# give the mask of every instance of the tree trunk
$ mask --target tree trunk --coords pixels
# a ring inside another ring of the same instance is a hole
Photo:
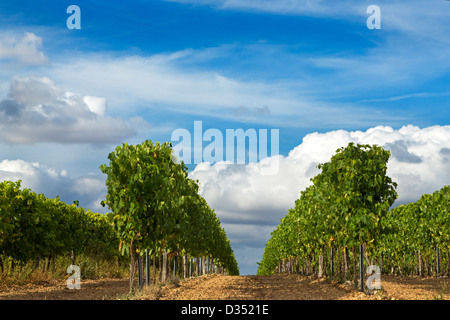
[[[167,252],[164,251],[162,255],[162,277],[161,281],[164,282],[166,282],[168,273],[169,273],[168,266],[168,257]]]
[[[449,253],[449,249],[447,246],[447,276],[450,276],[450,264]],[[2,266],[2,271],[3,269],[3,264]]]
[[[367,254],[367,246],[365,243],[363,246],[363,250],[364,254],[363,255],[366,262],[367,267],[368,266],[373,265],[373,261],[370,261]]]
[[[339,270],[339,275],[338,275],[340,280],[342,280],[342,269],[341,256],[341,252],[338,247],[337,249],[336,247],[335,252],[337,253],[336,260],[338,264],[337,266],[337,270]]]
[[[198,257],[195,258],[194,269],[194,276],[198,276]]]
[[[52,255],[48,256],[46,270],[48,273],[50,269],[51,259],[52,261],[52,256],[50,256]]]
[[[13,274],[13,273],[15,266],[15,262],[13,261],[11,261],[10,266],[10,276],[14,275]]]
[[[152,263],[153,261],[153,279],[156,279],[156,272],[157,274],[156,269],[156,247],[155,250],[153,252]]]
[[[306,276],[309,276],[311,271],[311,266],[310,257],[307,257],[305,263],[305,272]]]
[[[185,253],[182,257],[183,273],[183,278],[187,278],[187,257]]]
[[[130,293],[134,292],[133,291],[133,282],[135,270],[135,262],[133,248],[133,240],[131,240],[130,245],[130,282],[129,280],[130,288]]]
[[[162,280],[162,272],[163,268],[162,257],[163,253],[162,252],[162,245],[159,251],[159,266],[158,264],[159,270],[159,278],[161,282]]]
[[[206,257],[202,257],[202,273],[203,275],[207,274],[207,269],[206,271],[207,266],[206,261]]]
[[[435,252],[436,258],[436,276],[439,277],[441,272],[439,271],[441,270],[440,265],[440,251],[438,246],[436,246],[436,254]]]
[[[33,271],[37,270],[39,267],[40,259],[38,258],[37,257],[34,263],[33,270]],[[2,263],[0,258],[0,262],[2,269],[2,273],[3,271],[3,263]]]
[[[422,256],[420,250],[418,253],[418,272],[419,276],[423,277],[422,262]]]
[[[344,275],[344,280],[346,281],[348,278],[348,274],[349,266],[348,268],[349,262],[348,247],[345,247],[343,251],[343,258],[342,256],[343,261]]]
[[[357,283],[357,273],[356,268],[357,268],[356,264],[357,266],[356,259],[355,248],[356,247],[352,246],[352,250],[353,258],[352,256],[353,264],[353,280],[355,285],[357,285],[358,281]]]

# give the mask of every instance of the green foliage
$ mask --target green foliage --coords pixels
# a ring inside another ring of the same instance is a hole
[[[398,206],[390,211],[382,223],[383,233],[377,249],[377,254],[397,261],[401,256],[404,259],[414,259],[419,252],[426,258],[432,256],[435,247],[450,248],[450,186],[445,186],[441,189],[431,194],[425,194],[416,202]]]
[[[122,254],[129,255],[135,252],[142,253],[147,249],[156,251],[161,250],[194,255],[208,255],[215,259],[232,274],[239,274],[235,257],[225,233],[213,210],[208,206],[206,202],[198,193],[198,186],[196,182],[188,178],[187,169],[183,163],[179,164],[173,161],[173,151],[170,143],[154,144],[149,140],[135,146],[125,143],[107,156],[111,163],[100,166],[101,171],[107,175],[106,183],[108,190],[106,200],[102,204],[108,206],[111,210],[109,217],[113,224],[120,242]]]
[[[114,250],[118,245],[118,240],[113,231],[112,225],[108,222],[105,216],[76,207],[76,204],[69,205],[57,199],[48,199],[42,194],[37,194],[26,188],[21,191],[21,180],[17,182],[6,181],[0,182],[0,256],[8,257],[22,264],[32,260],[40,259],[62,255],[77,255],[83,253],[95,257],[102,256],[111,258],[115,256]]]
[[[386,174],[388,160],[391,153],[378,146],[362,145],[355,145],[351,142],[347,147],[338,149],[330,161],[317,167],[322,171],[311,180],[313,184],[301,192],[300,198],[295,202],[295,207],[291,209],[272,234],[272,238],[268,243],[262,260],[259,266],[258,273],[262,274],[271,273],[280,261],[289,257],[307,256],[313,253],[324,252],[332,247],[356,246],[362,243],[373,246],[376,239],[380,237],[382,230],[381,221],[397,197],[395,189],[397,185]]]
[[[430,261],[434,259],[436,247],[444,249],[448,252],[450,248],[450,186],[446,186],[432,194],[425,194],[416,202],[390,209],[397,196],[395,189],[397,185],[386,174],[389,152],[377,146],[349,144],[346,148],[340,148],[328,163],[318,165],[322,172],[312,179],[313,184],[301,192],[300,198],[296,200],[295,207],[291,209],[272,233],[271,239],[267,242],[263,257],[259,265],[258,274],[271,274],[283,259],[298,257],[306,259],[313,254],[327,254],[331,248],[354,248],[363,243],[368,253],[375,262],[384,259],[383,267],[397,268],[409,266],[412,270],[419,261],[418,256],[421,255],[423,260]]]

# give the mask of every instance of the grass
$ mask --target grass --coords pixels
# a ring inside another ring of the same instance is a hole
[[[144,285],[141,291],[136,288],[134,288],[133,292],[122,296],[118,297],[119,300],[158,300],[164,295],[164,291],[169,290],[176,288],[180,286],[180,278],[170,275],[165,283],[158,280],[154,281],[148,286]]]
[[[436,296],[435,295],[434,300],[445,300],[444,294],[447,289],[447,281],[444,281],[442,284],[441,289],[439,293],[439,297]]]
[[[52,261],[49,270],[46,269],[46,261],[41,261],[36,269],[35,262],[29,262],[21,266],[15,266],[12,270],[9,263],[4,263],[7,267],[0,275],[0,287],[5,286],[12,286],[16,285],[20,286],[28,284],[48,284],[67,279],[70,275],[66,272],[68,268],[72,263],[69,257],[58,257]],[[82,280],[87,279],[118,278],[123,278],[128,276],[129,272],[129,265],[125,262],[117,264],[117,260],[113,261],[95,261],[89,257],[81,256],[77,259],[76,263],[80,268]]]

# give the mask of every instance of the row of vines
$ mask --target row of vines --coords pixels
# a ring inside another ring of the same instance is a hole
[[[11,272],[15,266],[21,267],[30,262],[37,268],[41,262],[45,261],[44,269],[48,270],[52,262],[58,257],[67,256],[73,265],[75,264],[78,256],[83,255],[95,260],[112,260],[117,259],[118,240],[110,223],[105,216],[79,207],[76,202],[70,206],[58,198],[50,199],[41,194],[37,194],[28,188],[21,189],[21,180],[16,182],[6,181],[0,182],[0,266],[2,274],[8,263]]]
[[[450,187],[446,186],[432,194],[423,195],[417,202],[391,208],[397,197],[396,184],[386,174],[390,152],[376,145],[355,145],[351,142],[347,147],[338,149],[329,162],[319,165],[320,173],[312,179],[313,184],[301,192],[300,197],[271,235],[258,268],[258,275],[271,274],[275,272],[291,272],[317,276],[363,283],[362,274],[372,270],[364,270],[370,266],[375,266],[377,272],[406,275],[441,275],[450,273],[449,247],[450,243]]]
[[[99,169],[106,174],[107,193],[102,205],[111,209],[108,214],[100,214],[78,207],[78,200],[70,205],[56,198],[50,199],[27,188],[21,189],[21,182],[4,181],[0,183],[0,266],[2,273],[7,266],[11,272],[17,264],[20,268],[26,264],[44,264],[44,270],[49,270],[51,262],[64,256],[74,265],[79,256],[96,261],[103,260],[117,261],[117,266],[130,258],[130,290],[133,290],[133,281],[136,271],[143,271],[143,257],[148,269],[152,264],[154,277],[159,269],[159,279],[165,281],[172,270],[174,275],[183,277],[215,272],[239,275],[239,269],[229,240],[214,211],[200,195],[198,182],[188,178],[186,165],[176,162],[170,143],[154,144],[149,140],[137,145],[122,144],[109,154],[110,165],[102,164]]]
[[[110,165],[103,164],[100,168],[103,173],[107,174],[106,184],[108,189],[106,199],[102,204],[108,206],[112,212],[109,216],[120,241],[119,247],[122,253],[130,257],[130,268],[131,272],[130,287],[132,287],[133,273],[135,266],[147,252],[156,253],[164,259],[166,255],[181,257],[196,257],[196,261],[203,259],[214,261],[214,265],[228,273],[234,275],[239,274],[239,268],[229,241],[213,209],[209,207],[205,199],[200,196],[198,182],[188,178],[187,168],[183,163],[177,163],[170,143],[154,144],[149,140],[137,145],[129,145],[125,143],[109,154]]]

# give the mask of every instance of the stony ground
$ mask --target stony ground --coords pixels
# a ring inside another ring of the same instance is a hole
[[[134,297],[138,299],[185,300],[220,300],[224,299],[261,300],[358,300],[362,299],[415,300],[428,300],[441,299],[450,300],[450,279],[397,277],[383,275],[381,279],[382,289],[371,295],[365,295],[350,285],[324,280],[313,279],[296,275],[248,276],[235,276],[210,275],[190,279],[182,280],[177,284],[147,289],[142,293]],[[124,299],[128,297],[129,283],[127,279],[104,279],[100,280],[82,280],[81,290],[68,290],[65,281],[36,283],[21,286],[5,287],[0,287],[0,300],[14,300],[18,299],[35,300],[103,300]]]
[[[67,288],[65,281],[45,281],[19,286],[0,287],[0,300],[95,300],[116,299],[124,296],[128,293],[129,287],[129,279],[103,279],[99,280],[81,280],[81,287],[79,290],[75,289],[71,290]]]
[[[202,277],[181,282],[179,287],[167,291],[160,299],[185,300],[220,299],[287,300],[349,300],[372,299],[379,300],[383,299],[396,300],[419,300],[450,299],[450,281],[446,279],[398,277],[388,276],[381,276],[382,289],[371,295],[365,295],[349,284],[342,284],[335,281],[321,280],[295,275],[249,276],[214,276]]]

